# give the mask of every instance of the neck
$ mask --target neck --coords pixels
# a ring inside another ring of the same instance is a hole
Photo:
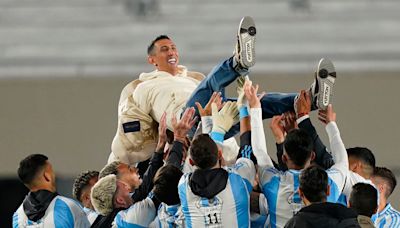
[[[387,205],[387,203],[388,203],[386,198],[382,196],[383,197],[380,197],[379,201],[378,212],[380,212],[384,210],[384,209]],[[384,193],[380,193],[381,195]]]
[[[50,186],[34,186],[36,187],[31,187],[30,190],[31,192],[35,192],[41,190],[46,190],[53,193],[56,192],[56,189]]]
[[[308,206],[312,204],[319,203],[325,203],[326,201],[326,199],[321,200],[323,201],[317,202],[311,202],[306,198],[304,196],[303,201],[306,206]]]

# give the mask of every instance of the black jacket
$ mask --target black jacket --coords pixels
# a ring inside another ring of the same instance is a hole
[[[356,228],[360,227],[357,220],[357,213],[351,209],[344,206],[340,204],[325,202],[327,203],[315,203],[301,209],[293,218],[289,220],[285,226],[285,228],[317,228],[321,227],[326,228]]]

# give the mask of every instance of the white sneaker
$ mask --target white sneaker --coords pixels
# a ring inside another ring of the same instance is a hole
[[[310,89],[313,104],[316,104],[317,107],[322,110],[326,110],[326,109],[331,102],[333,95],[333,88],[335,81],[336,77],[336,73],[335,68],[333,64],[330,60],[322,58],[319,62],[317,69],[315,80]]]
[[[242,18],[242,19],[239,25],[237,36],[238,42],[235,49],[235,57],[238,64],[240,68],[244,68],[248,69],[254,65],[256,61],[255,50],[255,46],[256,30],[254,21],[250,16],[246,16]]]

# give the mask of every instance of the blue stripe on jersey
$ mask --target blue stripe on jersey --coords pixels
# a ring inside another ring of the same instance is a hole
[[[378,228],[384,228],[384,227],[386,223],[386,218],[383,218],[380,222],[380,227]]]
[[[347,207],[347,199],[346,195],[342,193],[339,197],[339,198],[337,202],[337,203],[342,204],[342,205]]]
[[[332,203],[336,203],[338,200],[341,193],[341,190],[339,190],[337,185],[336,184],[332,179],[328,177],[328,184],[330,187],[330,193],[328,197],[327,196],[327,201]]]
[[[299,192],[299,176],[300,172],[292,172],[294,181],[294,189],[293,202],[296,203],[301,203],[301,200]]]
[[[248,193],[250,194],[252,191],[252,185],[247,179],[243,178],[244,181],[246,185]]]
[[[74,227],[74,219],[71,211],[69,207],[64,201],[60,199],[56,199],[55,205],[54,208],[54,215],[53,213],[54,224],[56,228],[73,227]]]
[[[270,181],[263,186],[263,192],[267,199],[270,213],[270,222],[271,228],[276,228],[276,215],[277,201],[279,189],[280,177],[278,176],[273,176]]]
[[[186,176],[184,176],[185,180],[183,183],[178,186],[178,190],[181,202],[182,210],[184,214],[186,224],[185,225],[189,228],[193,227],[192,226],[192,225],[189,208],[188,205],[187,195],[186,184],[185,186],[186,180]]]
[[[18,224],[18,215],[16,211],[13,215],[13,228],[18,228],[19,227]]]
[[[135,224],[129,223],[123,220],[121,215],[119,214],[117,214],[116,219],[116,224],[118,228],[145,228],[145,227]]]
[[[240,175],[233,173],[229,173],[229,180],[231,187],[232,192],[236,207],[236,209],[237,223],[238,227],[249,227],[249,220],[250,222],[249,213],[249,195],[243,184],[243,180]]]

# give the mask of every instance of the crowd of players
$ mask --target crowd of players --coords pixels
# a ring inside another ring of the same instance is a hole
[[[57,193],[53,168],[46,155],[31,154],[19,163],[18,177],[31,190],[13,216],[13,227],[400,227],[400,213],[391,206],[388,199],[396,187],[396,178],[388,168],[376,166],[373,152],[364,147],[346,148],[342,141],[331,101],[336,74],[333,63],[325,58],[320,61],[311,88],[292,94],[275,93],[259,94],[259,85],[254,85],[248,76],[248,71],[255,63],[255,24],[251,17],[244,17],[239,26],[234,56],[217,65],[207,77],[178,65],[179,57],[175,44],[168,36],[162,35],[153,40],[148,48],[148,62],[157,68],[153,72],[145,73],[124,88],[119,103],[117,132],[112,144],[112,150],[107,165],[99,171],[85,171],[76,178],[73,187],[73,196],[77,201],[62,196]],[[277,162],[270,158],[271,149],[267,150],[263,121],[271,117],[270,128],[276,142]],[[325,127],[330,142],[325,144],[320,138],[308,114],[317,110],[319,120]],[[233,82],[237,82],[237,98],[226,98],[224,88]],[[239,146],[233,136],[239,134]]]

